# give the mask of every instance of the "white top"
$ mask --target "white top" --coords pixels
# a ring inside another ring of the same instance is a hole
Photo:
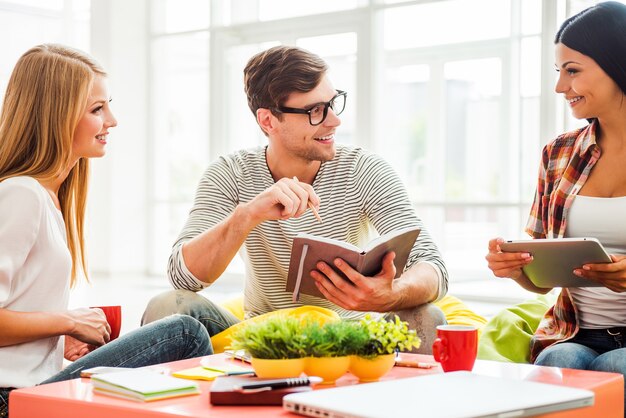
[[[446,294],[448,285],[448,274],[440,253],[421,221],[417,216],[401,181],[389,164],[377,156],[358,148],[338,146],[335,159],[322,163],[312,185],[321,200],[319,213],[324,221],[321,225],[309,210],[298,218],[263,222],[250,232],[241,251],[246,267],[244,307],[247,318],[282,308],[296,307],[305,304],[321,306],[336,311],[341,317],[356,318],[365,313],[345,310],[325,299],[302,294],[299,302],[293,302],[291,293],[285,290],[293,238],[300,232],[345,241],[362,248],[372,237],[372,232],[382,235],[391,231],[414,226],[422,229],[409,256],[406,269],[420,262],[432,264],[439,277],[439,298]],[[169,262],[168,275],[174,287],[197,291],[207,285],[196,279],[185,266],[181,250],[183,243],[221,222],[232,213],[238,204],[248,202],[275,183],[266,163],[265,146],[249,150],[243,150],[221,158],[209,166],[200,181],[190,215],[175,245]]]
[[[626,210],[626,197],[608,198],[602,198],[583,196],[576,196],[569,211],[566,237],[593,237],[598,239],[603,245],[609,254],[626,254],[626,223],[621,221]],[[603,287],[591,287],[589,288],[570,288],[569,290],[579,314],[579,324],[581,328],[596,329],[607,328],[617,326],[626,326],[626,293],[617,293]]]
[[[69,291],[69,280],[71,273],[71,258],[67,245],[65,228],[62,216],[45,189],[32,177],[13,177],[0,182],[0,308],[21,312],[40,311],[50,312],[67,310]],[[63,358],[63,337],[53,337],[12,346],[0,347],[0,387],[25,387],[37,384],[61,370]]]

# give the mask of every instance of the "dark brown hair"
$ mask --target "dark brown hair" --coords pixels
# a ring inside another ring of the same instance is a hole
[[[256,118],[256,111],[260,108],[270,109],[275,116],[281,117],[278,107],[284,104],[290,94],[294,92],[306,93],[314,89],[321,81],[328,68],[327,64],[318,56],[301,48],[286,46],[277,46],[257,54],[249,60],[244,70],[244,83],[249,107]]]
[[[626,95],[626,5],[613,1],[608,1],[596,4],[571,17],[564,22],[557,33],[555,39],[555,43],[561,43],[570,48],[590,57],[612,78]]]

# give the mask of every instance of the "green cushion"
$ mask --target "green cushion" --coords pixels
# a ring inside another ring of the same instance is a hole
[[[479,342],[478,359],[520,363],[528,363],[530,359],[530,340],[547,310],[553,305],[556,298],[556,295],[541,295],[534,299],[528,300],[509,308],[504,309],[493,317],[485,326]]]

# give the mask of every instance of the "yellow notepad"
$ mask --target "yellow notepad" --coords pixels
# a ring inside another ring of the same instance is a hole
[[[175,372],[172,373],[172,376],[180,378],[190,379],[195,380],[206,380],[211,381],[215,379],[216,377],[225,375],[226,373],[223,371],[206,369],[206,368],[200,366],[195,368],[186,369]]]
[[[240,367],[235,365],[229,366],[214,366],[205,365],[201,366],[182,370],[172,373],[172,376],[189,379],[198,380],[213,380],[217,377],[226,375],[230,376],[235,375],[253,374],[255,372],[250,368]]]

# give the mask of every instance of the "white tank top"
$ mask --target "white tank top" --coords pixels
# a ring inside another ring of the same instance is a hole
[[[583,196],[576,196],[569,211],[565,237],[593,237],[598,239],[603,245],[609,254],[626,255],[626,222],[620,221],[626,211],[626,197],[606,198]],[[580,327],[592,329],[626,326],[626,293],[617,293],[603,287],[592,287],[588,288],[570,288],[570,293],[578,310]]]

